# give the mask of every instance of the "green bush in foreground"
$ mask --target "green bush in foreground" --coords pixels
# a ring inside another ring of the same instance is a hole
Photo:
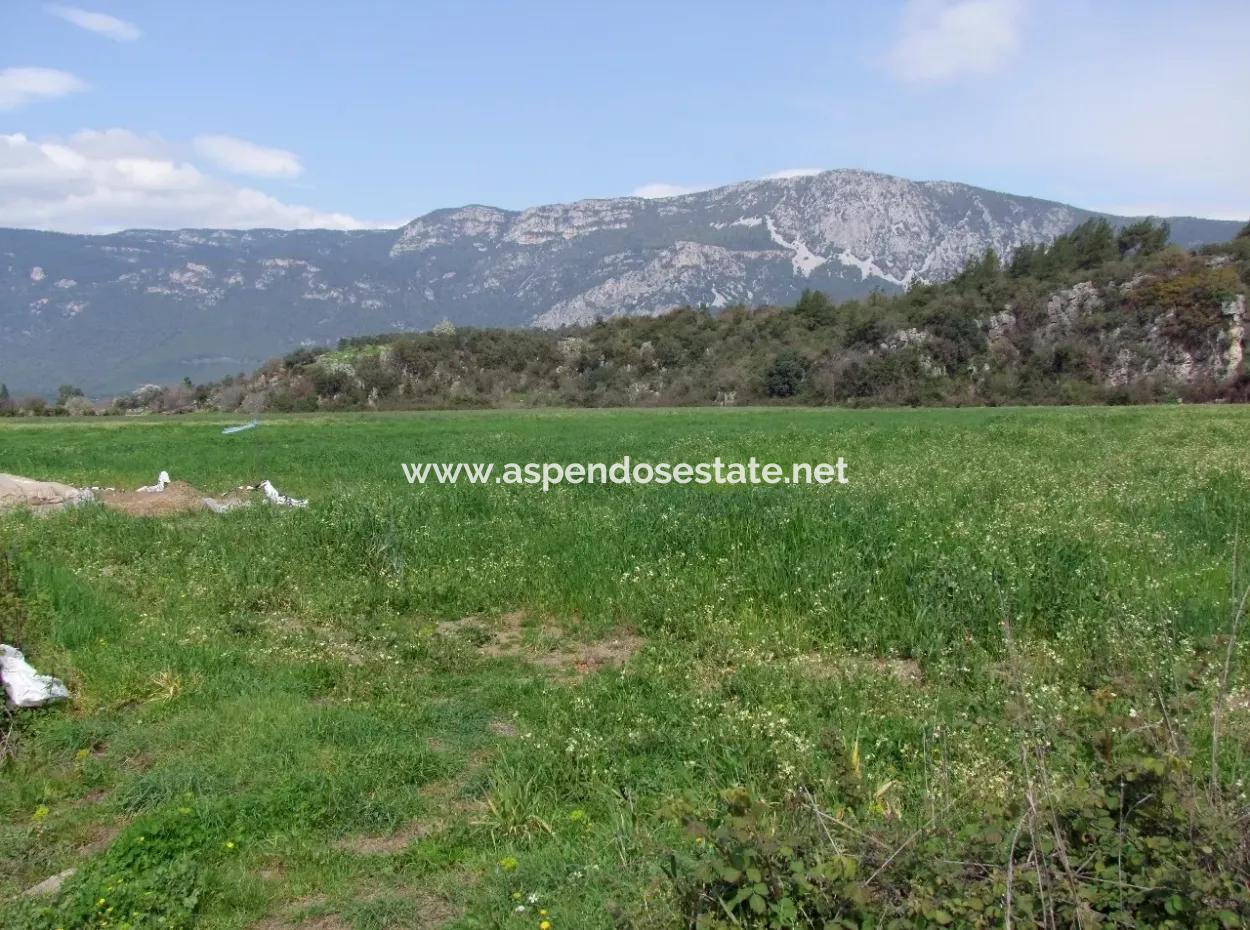
[[[951,817],[943,808],[913,833],[901,832],[866,809],[839,811],[835,817],[793,798],[775,810],[742,788],[723,791],[720,811],[711,820],[683,817],[694,852],[671,856],[669,873],[690,930],[787,930],[791,928],[913,930],[932,926],[960,928],[1043,927],[1221,930],[1242,927],[1250,909],[1250,839],[1245,828],[1250,812],[1196,784],[1197,759],[1179,757],[1151,727],[1129,728],[1130,720],[1112,721],[1104,700],[1096,693],[1082,719],[1084,740],[1057,748],[1046,742],[1022,747],[1026,780],[1008,801],[984,805],[977,816]],[[1092,764],[1086,775],[1063,779],[1048,771],[1054,754],[1083,754]],[[843,796],[864,798],[857,765],[847,771]]]

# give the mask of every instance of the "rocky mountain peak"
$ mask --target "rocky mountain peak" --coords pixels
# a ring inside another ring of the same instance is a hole
[[[246,369],[301,344],[331,342],[343,336],[429,327],[445,318],[457,324],[556,327],[619,315],[660,313],[674,306],[789,303],[805,288],[817,288],[837,299],[947,278],[988,247],[1006,255],[1021,244],[1048,240],[1094,215],[1079,208],[947,182],[921,182],[860,170],[835,170],[807,176],[753,181],[662,199],[627,197],[538,206],[519,211],[477,205],[435,210],[397,229],[349,232],[260,230],[135,230],[104,236],[77,236],[22,230],[0,230],[0,379],[19,390],[51,390],[69,380],[94,393],[128,389],[141,382],[209,378]],[[1239,224],[1181,219],[1173,223],[1174,239],[1184,246],[1230,238]]]

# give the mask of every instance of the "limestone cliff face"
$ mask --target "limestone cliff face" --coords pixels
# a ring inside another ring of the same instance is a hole
[[[203,380],[248,369],[302,343],[327,343],[344,336],[430,327],[445,317],[458,324],[556,327],[620,315],[655,314],[679,305],[790,303],[808,286],[839,299],[949,277],[967,258],[991,247],[1006,255],[1021,243],[1047,240],[1095,214],[1072,207],[948,182],[918,182],[862,171],[831,171],[811,176],[749,182],[656,201],[630,197],[541,206],[519,212],[475,205],[432,212],[396,230],[347,232],[258,230],[129,231],[107,236],[77,236],[22,230],[0,230],[0,378],[17,390],[51,390],[67,380],[95,393],[125,390],[148,381]],[[1181,245],[1227,240],[1238,224],[1183,219],[1173,221],[1174,238]]]
[[[1102,291],[1088,280],[1049,294],[1045,301],[1043,319],[1026,334],[1035,352],[1042,352],[1082,333],[1098,351],[1098,379],[1112,386],[1125,386],[1148,378],[1179,385],[1199,383],[1226,384],[1238,374],[1245,355],[1246,295],[1230,296],[1219,308],[1219,324],[1197,341],[1178,338],[1169,325],[1176,318],[1176,308],[1158,307],[1158,315],[1143,325],[1134,321],[1108,326],[1091,325],[1091,318],[1105,310],[1115,294]],[[989,350],[1001,359],[1014,362],[1020,354],[1013,340],[1021,337],[1021,321],[1011,307],[991,315],[983,324]],[[1156,279],[1151,275],[1141,275],[1131,280],[1108,288],[1122,296]],[[893,334],[892,341],[881,348],[899,348],[905,332]]]
[[[812,176],[742,183],[705,192],[655,200],[625,198],[540,207],[514,213],[476,206],[434,213],[403,227],[389,254],[432,269],[455,253],[476,253],[479,276],[459,275],[458,295],[491,286],[518,294],[527,307],[539,306],[529,322],[550,327],[588,322],[597,317],[661,312],[675,305],[781,302],[810,285],[840,296],[901,288],[917,280],[936,281],[955,273],[968,257],[993,247],[1005,255],[1022,243],[1050,240],[1093,214],[1073,208],[944,182],[918,182],[862,171],[832,171]]]

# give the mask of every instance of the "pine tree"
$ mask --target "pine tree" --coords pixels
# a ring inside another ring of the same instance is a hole
[[[1076,267],[1080,269],[1092,269],[1117,258],[1119,254],[1115,233],[1109,222],[1104,219],[1099,218],[1089,220],[1079,226],[1070,233]]]
[[[1148,255],[1159,251],[1166,245],[1170,235],[1170,227],[1165,221],[1155,225],[1152,219],[1148,218],[1121,228],[1117,239],[1118,249],[1122,257],[1132,254]]]
[[[1013,253],[1009,265],[1009,272],[1012,277],[1023,277],[1033,273],[1037,265],[1039,257],[1045,252],[1045,247],[1028,243],[1020,245]]]
[[[70,398],[84,396],[82,389],[70,384],[61,384],[58,389],[57,405],[63,406]]]
[[[829,308],[831,304],[828,298],[822,291],[808,288],[802,292],[796,306],[795,310],[819,312]]]

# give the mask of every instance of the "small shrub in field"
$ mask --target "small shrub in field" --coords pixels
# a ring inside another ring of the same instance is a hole
[[[869,895],[859,880],[857,859],[819,849],[798,833],[779,831],[771,825],[768,807],[743,789],[731,789],[723,793],[724,815],[711,823],[689,820],[687,830],[702,854],[681,872],[675,858],[671,865],[684,912],[690,916],[687,926],[701,930],[730,930],[736,928],[859,927]]]
[[[980,814],[901,835],[890,821],[865,815],[838,832],[837,843],[817,827],[818,811],[803,807],[782,818],[741,788],[723,793],[723,812],[709,823],[686,819],[696,852],[691,859],[671,858],[669,869],[688,929],[695,930],[834,928],[913,930],[928,927],[991,928],[1028,926],[1226,930],[1244,926],[1250,911],[1250,846],[1243,825],[1248,812],[1196,785],[1194,760],[1120,736],[1114,749],[1106,710],[1094,700],[1083,719],[1093,764],[1088,774],[1059,783],[1046,773],[1046,749],[1037,747],[1026,782],[1007,801],[983,805]],[[868,808],[852,797],[852,808]]]
[[[965,825],[952,836],[936,835],[920,844],[906,867],[910,916],[897,927],[927,926],[913,915],[932,915],[937,907],[948,918],[938,922],[976,928],[1003,926],[1010,900],[1010,921],[1016,926],[1179,928],[1239,928],[1250,911],[1246,850],[1231,807],[1210,804],[1201,793],[1195,793],[1184,765],[1174,758],[1139,756],[1114,764],[1045,798],[1033,797],[1036,814],[1027,801],[985,811],[981,822]]]

